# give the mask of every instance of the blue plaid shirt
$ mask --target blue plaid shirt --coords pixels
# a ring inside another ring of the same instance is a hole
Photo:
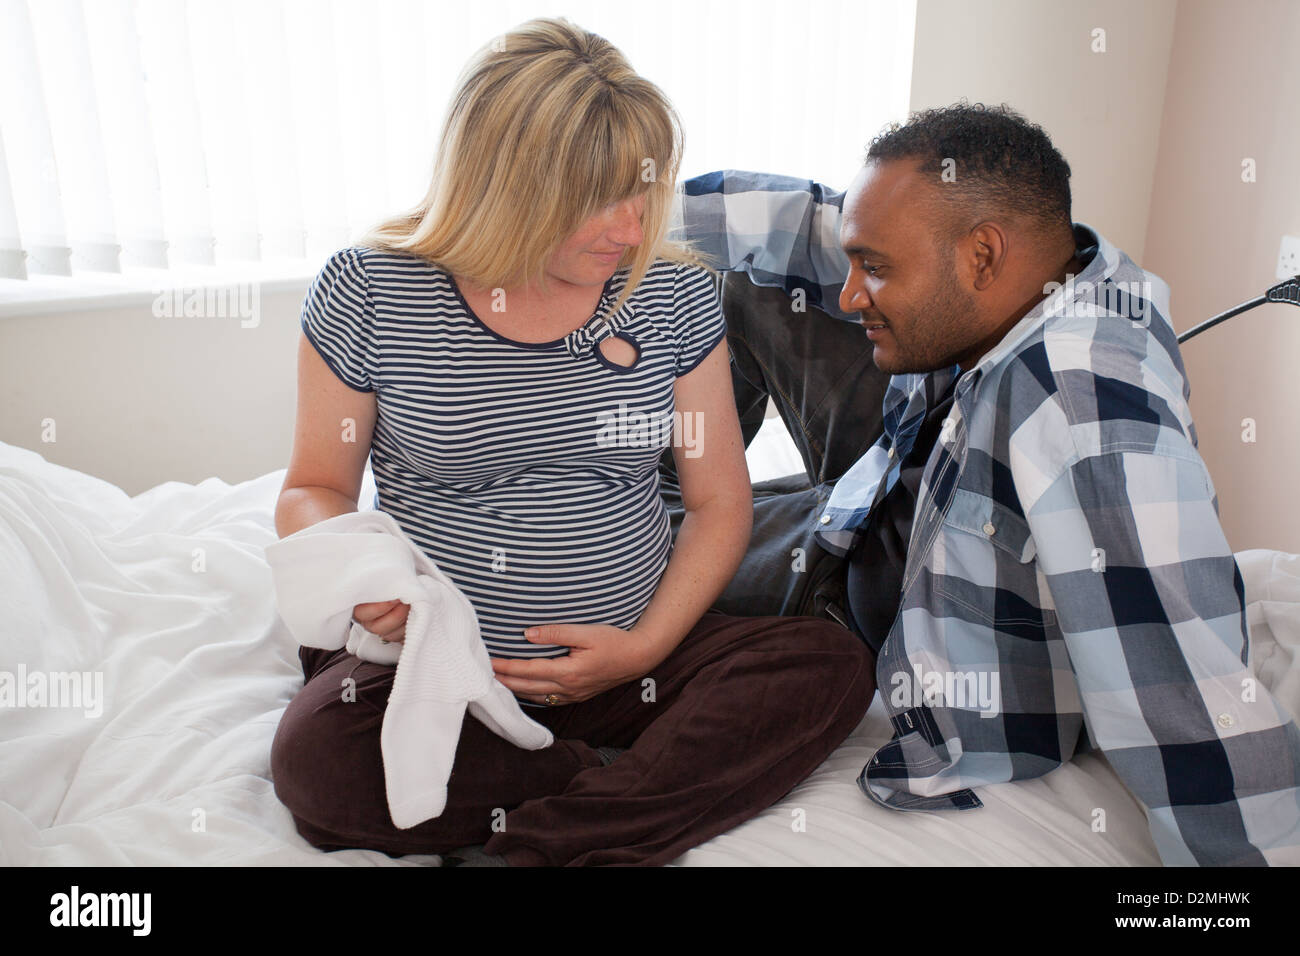
[[[1073,282],[1047,295],[974,367],[892,377],[884,402],[884,431],[877,443],[837,481],[815,532],[821,545],[840,556],[854,548],[871,508],[895,482],[929,405],[956,379],[955,400],[923,474],[903,578],[900,610],[877,661],[877,681],[895,736],[865,766],[858,783],[872,801],[899,810],[971,809],[982,806],[976,787],[1046,774],[1090,746],[1100,749],[1128,788],[1144,804],[1156,847],[1165,864],[1255,865],[1300,862],[1300,735],[1294,720],[1247,668],[1249,637],[1242,578],[1218,520],[1217,497],[1197,448],[1186,377],[1168,308],[1168,287],[1084,224],[1075,224],[1076,243],[1088,262]],[[745,270],[756,284],[781,286],[839,319],[838,294],[850,266],[838,243],[842,195],[806,180],[726,170],[684,182],[676,215],[685,237],[720,270]]]

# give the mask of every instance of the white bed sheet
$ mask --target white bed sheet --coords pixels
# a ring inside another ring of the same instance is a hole
[[[302,682],[295,646],[275,613],[271,580],[261,549],[275,538],[272,515],[284,471],[232,486],[213,478],[196,485],[168,482],[133,498],[106,481],[49,463],[36,453],[0,442],[0,670],[103,672],[102,715],[92,719],[76,709],[0,707],[0,865],[135,865],[421,865],[437,857],[392,858],[366,850],[321,854],[300,838],[269,781],[268,752],[279,717]],[[874,806],[857,790],[856,775],[889,733],[878,699],[859,728],[805,783],[760,816],[682,856],[681,865],[796,865],[948,864],[1145,865],[1158,863],[1140,808],[1100,757],[1085,755],[1044,778],[983,789],[985,809],[947,814],[898,813]],[[1300,694],[1296,663],[1300,629],[1292,626],[1300,597],[1300,558],[1250,551],[1253,572],[1273,590],[1252,606],[1252,625],[1267,632],[1270,614],[1288,622],[1282,639],[1256,637],[1271,681],[1289,689],[1293,711]],[[1093,830],[1096,808],[1105,810],[1105,831]]]

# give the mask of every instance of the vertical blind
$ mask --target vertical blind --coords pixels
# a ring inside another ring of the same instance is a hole
[[[745,0],[661,0],[656,4],[394,0],[0,0],[0,279],[265,260],[317,261],[354,240],[377,219],[414,206],[426,190],[442,116],[460,70],[473,52],[501,32],[537,15],[562,15],[618,45],[639,72],[663,88],[682,115],[686,146],[683,175],[723,168],[759,169],[816,179],[842,188],[854,174],[870,136],[907,114],[915,14],[915,0]]]

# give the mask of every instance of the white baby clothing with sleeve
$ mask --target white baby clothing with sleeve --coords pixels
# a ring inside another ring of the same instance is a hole
[[[551,732],[525,715],[511,691],[496,679],[471,602],[385,512],[349,512],[309,526],[266,547],[279,613],[294,638],[302,645],[333,650],[343,646],[362,660],[397,666],[381,729],[381,747],[387,799],[393,824],[404,830],[441,814],[446,804],[446,790],[466,709],[487,728],[525,750],[542,749],[554,743]],[[354,605],[397,599],[410,606],[403,642],[386,642],[351,620]]]

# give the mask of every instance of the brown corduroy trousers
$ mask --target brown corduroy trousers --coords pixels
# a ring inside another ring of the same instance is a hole
[[[292,813],[300,835],[322,850],[369,848],[393,855],[442,853],[462,846],[485,843],[487,853],[504,855],[511,865],[661,865],[770,807],[812,772],[854,729],[868,709],[875,686],[873,656],[863,643],[839,624],[813,617],[737,617],[709,611],[669,657],[642,680],[621,685],[582,703],[524,710],[554,732],[555,744],[541,751],[522,750],[465,716],[443,814],[407,830],[395,828],[388,814],[379,735],[395,668],[362,661],[342,650],[299,649],[306,685],[286,709],[274,740],[270,763],[276,794]],[[611,763],[604,766],[596,746],[628,748]],[[345,693],[346,678],[355,680],[355,700]]]

